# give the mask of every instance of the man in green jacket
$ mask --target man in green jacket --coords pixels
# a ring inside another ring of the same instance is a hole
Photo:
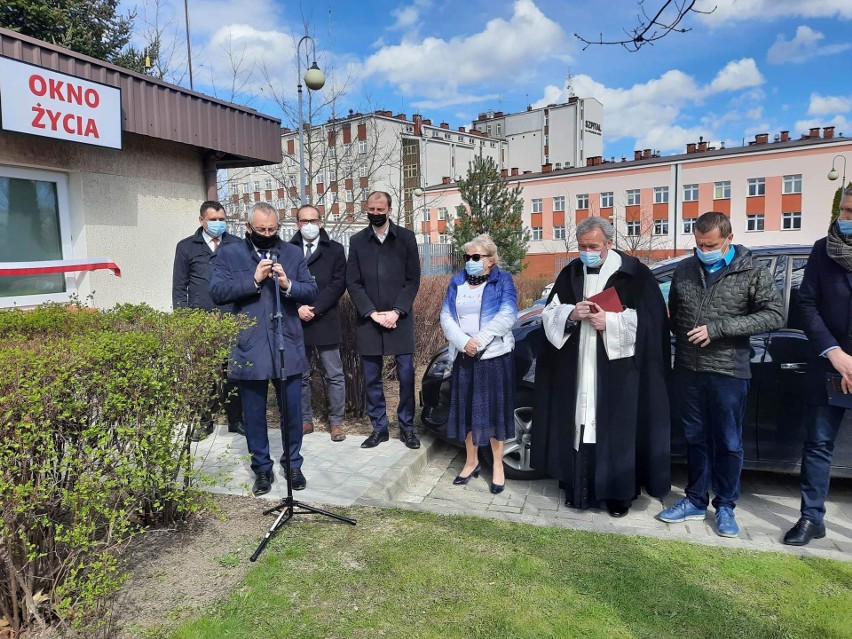
[[[694,228],[696,246],[695,255],[679,263],[672,278],[669,300],[669,313],[676,340],[674,391],[687,445],[688,479],[685,497],[657,515],[660,520],[670,523],[705,519],[711,488],[718,535],[735,538],[739,532],[734,512],[740,489],[740,476],[743,462],[742,429],[750,378],[750,336],[780,328],[784,323],[783,305],[772,275],[766,268],[754,263],[750,250],[740,245],[734,245],[730,219],[722,212],[706,212],[697,219]]]

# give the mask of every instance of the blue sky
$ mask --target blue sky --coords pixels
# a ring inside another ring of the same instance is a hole
[[[296,83],[295,44],[306,29],[316,40],[318,63],[329,76],[323,94],[337,113],[386,109],[466,126],[481,112],[492,110],[512,111],[567,100],[566,79],[570,76],[575,95],[598,98],[604,105],[605,156],[631,156],[635,148],[653,148],[665,154],[683,151],[685,143],[703,139],[737,146],[759,134],[789,130],[795,138],[812,126],[831,126],[852,137],[852,84],[847,77],[852,61],[852,0],[698,0],[696,7],[713,13],[688,16],[682,25],[692,30],[674,34],[633,54],[618,46],[584,46],[573,34],[616,39],[635,24],[640,5],[634,0],[578,2],[567,0],[446,0],[293,2],[282,0],[189,0],[195,89],[241,103],[293,123]],[[187,86],[183,1],[149,0],[135,4],[139,31],[162,28],[166,45],[167,79]],[[650,13],[664,0],[643,0]]]

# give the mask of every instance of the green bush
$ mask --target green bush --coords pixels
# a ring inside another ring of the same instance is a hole
[[[168,524],[195,512],[204,502],[191,461],[188,435],[207,404],[227,353],[241,326],[238,318],[189,310],[167,315],[145,306],[120,306],[108,312],[87,312],[78,306],[49,305],[27,312],[16,310],[0,312],[0,575],[0,613],[15,631],[33,623],[44,625],[54,620],[88,625],[104,616],[106,599],[119,587],[124,577],[117,558],[117,549],[144,526]]]

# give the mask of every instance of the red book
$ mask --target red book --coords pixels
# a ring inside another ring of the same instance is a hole
[[[593,302],[598,307],[602,310],[608,312],[622,312],[624,308],[616,290],[614,287],[610,287],[603,290],[602,292],[588,298],[587,301]]]

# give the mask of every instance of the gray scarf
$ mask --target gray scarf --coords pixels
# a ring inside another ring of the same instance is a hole
[[[827,255],[838,264],[847,272],[852,272],[852,237],[843,235],[839,230],[839,226],[835,221],[830,224],[827,236]]]

